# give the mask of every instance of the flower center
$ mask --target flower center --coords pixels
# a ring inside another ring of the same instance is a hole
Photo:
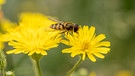
[[[83,45],[82,49],[85,51],[88,51],[90,45],[89,42],[84,42]]]

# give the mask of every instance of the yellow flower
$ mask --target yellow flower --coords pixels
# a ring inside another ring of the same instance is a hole
[[[93,72],[90,72],[89,76],[96,76],[96,72],[92,71]]]
[[[1,40],[1,32],[0,34],[0,49],[3,49],[4,47],[4,45],[2,41]]]
[[[3,49],[4,47],[4,42],[2,41],[3,39],[3,35],[7,32],[8,32],[15,27],[17,26],[13,25],[15,24],[6,19],[2,19],[0,22],[0,49]]]
[[[0,49],[3,49],[4,45],[3,47],[3,43],[0,42]]]
[[[15,26],[16,28],[16,25],[10,21],[6,19],[2,19],[4,20],[1,20],[0,31],[1,32],[3,33],[10,32],[10,30],[14,28]]]
[[[0,5],[4,4],[5,2],[5,0],[0,0]]]
[[[61,39],[60,36],[59,34],[58,36],[58,32],[49,32],[42,30],[44,29],[38,28],[32,29],[34,28],[21,27],[19,30],[8,34],[8,39],[6,40],[10,41],[8,43],[11,47],[12,45],[14,49],[13,50],[9,50],[7,53],[9,54],[16,53],[14,54],[23,53],[30,55],[34,54],[34,53],[43,55],[47,55],[47,54],[46,50],[50,50],[48,49],[56,47],[59,45],[56,43],[59,43]]]
[[[2,7],[1,6],[2,5],[5,3],[5,0],[0,0],[0,9],[0,11]]]
[[[29,13],[29,12],[21,13],[19,17],[20,18],[20,24],[21,24],[21,26],[34,27],[34,28],[39,28],[40,27],[48,28],[49,27],[49,29],[51,24],[53,24],[57,22],[54,22],[54,21],[48,19],[48,16],[45,16],[46,15],[40,14],[40,13]],[[25,25],[21,23],[25,23]],[[34,24],[32,25],[32,24]],[[35,25],[33,26],[33,25]]]
[[[120,70],[122,71],[118,71],[118,74],[117,72],[115,76],[134,76],[132,72],[133,71],[125,70]]]
[[[87,57],[93,62],[97,61],[96,60],[95,56],[100,58],[104,58],[104,55],[101,54],[107,54],[110,50],[110,48],[107,48],[110,46],[110,42],[108,41],[101,41],[106,38],[104,34],[99,34],[97,37],[95,33],[95,28],[96,27],[92,26],[90,28],[87,26],[83,26],[83,28],[81,27],[78,32],[79,33],[74,33],[71,35],[72,34],[68,34],[64,37],[68,40],[64,40],[61,42],[67,45],[71,46],[71,48],[68,48],[61,51],[64,53],[71,53],[71,57],[73,57],[77,55],[82,55],[82,60],[85,60],[86,56]]]
[[[28,13],[26,13],[22,15],[21,20],[18,26],[19,27],[17,27],[10,31],[5,35],[4,34],[3,41],[9,42],[7,43],[14,48],[12,49],[14,50],[10,50],[6,52],[9,54],[13,54],[12,53],[16,54],[23,53],[30,55],[36,54],[47,55],[47,52],[46,51],[52,48],[57,47],[59,42],[60,42],[61,38],[59,33],[57,30],[57,32],[51,31],[45,31],[46,26],[50,26],[51,22],[52,24],[51,20],[50,23],[47,18],[44,16],[40,14],[30,14],[30,12],[28,16]]]

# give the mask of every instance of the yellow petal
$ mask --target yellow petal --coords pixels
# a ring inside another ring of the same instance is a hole
[[[104,55],[101,54],[97,52],[94,52],[93,54],[98,57],[100,58],[104,58]]]
[[[99,53],[107,54],[110,50],[110,48],[101,47],[99,48],[94,49],[97,51],[95,52],[101,52]]]
[[[61,40],[61,43],[68,45],[69,45],[69,41],[65,40]]]
[[[49,50],[50,48],[54,48],[58,46],[58,44],[53,44],[55,45],[52,45],[44,47],[45,50]]]
[[[14,52],[16,54],[23,53],[24,50],[19,50],[15,49],[17,50]]]
[[[30,51],[28,55],[28,56],[32,56],[30,55],[34,54],[35,51]]]
[[[92,62],[96,62],[96,60],[94,56],[90,53],[87,53],[88,57]]]
[[[92,42],[94,44],[96,44],[102,40],[106,38],[104,34],[101,34],[97,36]]]
[[[86,55],[85,51],[82,55],[82,60],[85,60],[86,56]]]
[[[43,55],[47,55],[47,52],[45,51],[41,51],[42,56]]]
[[[82,54],[82,53],[78,51],[75,51],[71,53],[71,57],[73,57],[77,55]]]
[[[110,46],[110,42],[108,41],[102,41],[104,42],[100,42],[95,45],[97,47],[102,46],[106,46],[106,47]]]
[[[7,54],[11,54],[15,52],[16,50],[15,48],[14,50],[10,50],[6,52]]]
[[[89,31],[87,32],[89,32],[89,36],[88,36],[91,41],[95,33],[95,27],[93,26],[91,26]]]

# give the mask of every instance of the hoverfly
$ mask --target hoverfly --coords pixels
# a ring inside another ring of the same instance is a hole
[[[58,21],[53,19],[49,19],[54,21],[57,22],[57,23],[51,25],[50,28],[53,29],[63,31],[63,33],[66,32],[77,32],[79,28],[79,25],[75,23],[69,22]]]

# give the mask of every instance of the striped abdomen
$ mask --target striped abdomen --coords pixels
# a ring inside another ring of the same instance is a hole
[[[50,27],[50,28],[58,30],[71,31],[77,32],[79,28],[79,25],[77,24],[66,22],[62,22],[64,23],[60,23],[52,24]]]

